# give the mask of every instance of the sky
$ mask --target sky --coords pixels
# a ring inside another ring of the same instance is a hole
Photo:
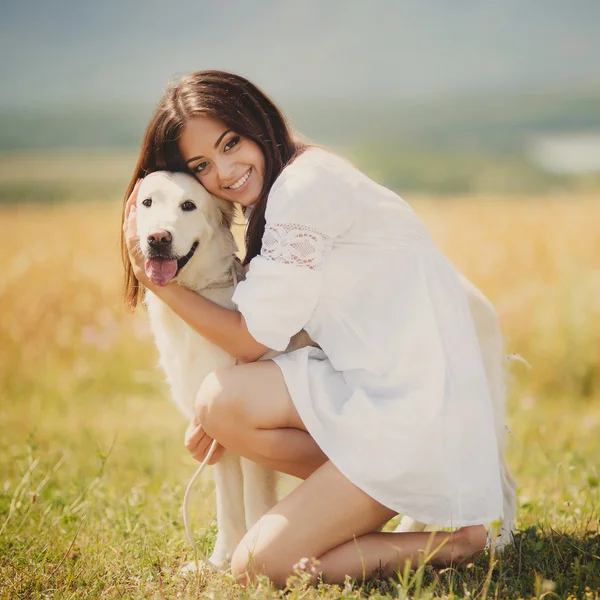
[[[480,92],[567,91],[574,89],[600,89],[600,2],[596,0],[281,0],[174,0],[170,2],[151,0],[0,0],[0,108],[155,104],[167,84],[186,72],[209,68],[231,70],[249,78],[281,102],[342,100],[366,102]]]

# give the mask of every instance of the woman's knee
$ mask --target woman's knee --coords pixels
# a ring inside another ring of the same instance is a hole
[[[286,552],[279,552],[273,547],[263,549],[259,548],[249,549],[243,540],[237,547],[233,554],[231,564],[231,571],[233,575],[239,583],[246,584],[256,580],[257,576],[266,575],[276,587],[284,587],[287,579],[293,571],[292,560],[286,561]]]
[[[195,401],[195,412],[207,434],[214,438],[219,432],[222,426],[230,428],[232,418],[239,418],[243,403],[243,399],[236,381],[235,366],[210,372],[205,378],[199,388]]]

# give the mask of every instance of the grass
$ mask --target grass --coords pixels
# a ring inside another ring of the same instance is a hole
[[[0,598],[275,598],[283,594],[290,598],[458,598],[524,598],[561,597],[598,598],[600,591],[600,347],[600,239],[597,234],[600,204],[582,195],[574,198],[478,199],[457,198],[438,202],[425,198],[409,198],[446,254],[496,303],[507,338],[508,351],[523,354],[534,368],[530,371],[515,363],[509,414],[511,428],[509,462],[520,484],[516,543],[501,556],[483,555],[467,568],[435,570],[426,565],[412,573],[402,570],[396,581],[349,582],[346,586],[307,588],[301,574],[291,580],[287,592],[275,591],[264,581],[243,591],[224,576],[181,577],[179,568],[193,558],[185,537],[180,509],[184,488],[195,466],[182,445],[185,424],[169,401],[143,310],[128,315],[120,304],[119,203],[98,198],[81,203],[0,207],[0,221],[5,243],[0,294]],[[193,522],[201,550],[209,553],[215,538],[213,483],[207,473],[195,491]]]

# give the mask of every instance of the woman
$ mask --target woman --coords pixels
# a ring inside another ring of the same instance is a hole
[[[502,498],[492,410],[480,352],[463,288],[452,265],[437,249],[421,221],[400,197],[375,183],[336,155],[295,140],[282,114],[268,97],[244,78],[215,70],[194,73],[166,91],[146,132],[141,155],[128,191],[124,220],[127,300],[135,306],[141,284],[154,292],[198,332],[245,363],[207,377],[199,390],[198,418],[188,429],[186,445],[198,461],[203,459],[212,440],[240,455],[305,480],[251,529],[234,552],[231,570],[243,581],[263,572],[281,586],[301,557],[318,557],[319,571],[327,582],[343,582],[346,576],[390,575],[410,561],[417,566],[420,551],[438,549],[430,562],[439,566],[469,558],[485,546],[485,525],[502,516]],[[214,195],[242,206],[249,220],[246,234],[248,275],[233,295],[240,312],[229,311],[175,284],[157,288],[146,275],[135,233],[136,180],[157,169],[191,172]],[[382,533],[375,531],[399,512],[429,524],[461,528],[433,535],[426,533]],[[284,350],[291,336],[304,327],[322,349],[304,348],[270,361],[253,362],[269,348]]]

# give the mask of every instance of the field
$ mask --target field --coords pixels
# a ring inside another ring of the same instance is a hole
[[[180,510],[184,489],[195,465],[182,445],[185,425],[168,398],[143,310],[132,316],[121,306],[120,201],[115,193],[97,190],[86,178],[68,203],[30,203],[0,206],[0,223],[4,241],[0,290],[0,598],[109,598],[278,597],[265,581],[244,591],[223,576],[181,577],[179,568],[194,557],[185,537]],[[509,410],[509,463],[520,485],[516,544],[501,556],[483,555],[466,568],[435,570],[425,565],[412,575],[402,573],[398,581],[307,589],[300,578],[292,579],[286,593],[289,598],[420,597],[600,597],[600,331],[600,202],[584,196],[444,198],[407,197],[455,265],[490,297],[498,309],[510,352],[522,354],[533,368],[514,361]],[[215,539],[213,487],[208,473],[196,489],[193,522],[201,550],[208,553]],[[1,173],[5,186],[20,183],[15,165]],[[59,171],[53,167],[37,183],[42,186]]]

